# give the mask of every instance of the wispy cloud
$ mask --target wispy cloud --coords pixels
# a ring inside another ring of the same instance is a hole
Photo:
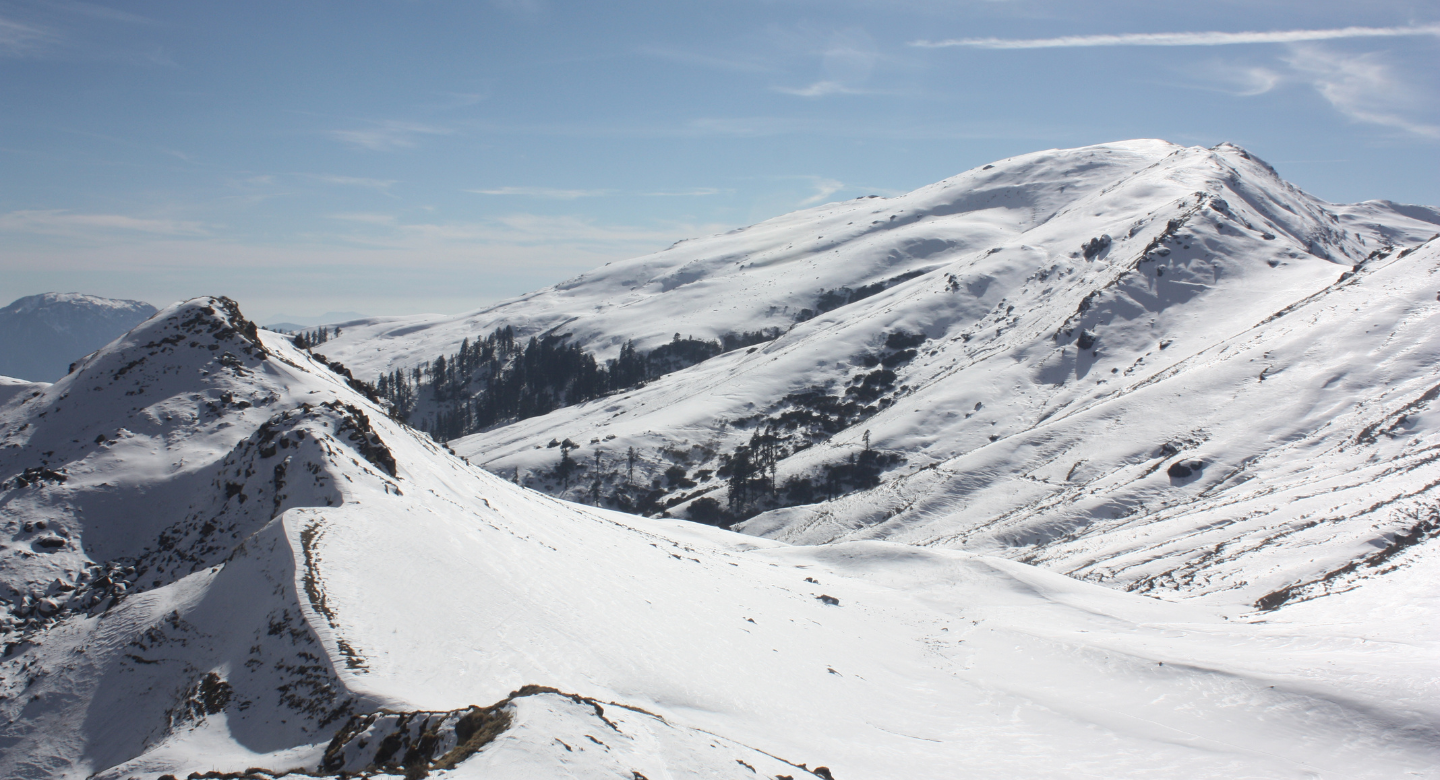
[[[587,190],[579,189],[567,189],[536,187],[515,187],[511,186],[489,189],[471,189],[466,191],[471,193],[484,195],[529,197],[567,200],[588,197],[597,197],[613,194],[614,190],[602,189]]]
[[[372,127],[349,130],[336,130],[328,132],[331,136],[343,142],[358,147],[378,151],[391,151],[397,149],[417,146],[417,137],[428,135],[452,135],[453,129],[421,124],[395,121],[375,122]]]
[[[394,215],[379,213],[357,212],[341,213],[329,215],[331,219],[368,224],[387,226],[397,224],[398,221]]]
[[[52,44],[58,43],[60,39],[58,35],[48,30],[24,24],[0,17],[0,56],[23,57],[36,54]]]
[[[396,180],[387,180],[326,174],[312,174],[308,177],[321,182],[342,186],[351,186],[386,191],[398,181]]]
[[[1318,43],[1287,44],[1271,61],[1264,63],[1239,63],[1217,59],[1199,69],[1189,68],[1180,83],[1191,89],[1222,92],[1239,97],[1256,97],[1284,88],[1313,89],[1339,113],[1353,121],[1383,126],[1425,138],[1440,139],[1440,127],[1421,118],[1426,112],[1432,117],[1436,98],[1414,84],[1409,69],[1390,64],[1385,53],[1351,53]]]
[[[836,95],[879,94],[874,90],[866,88],[877,65],[882,58],[878,48],[871,37],[862,28],[833,32],[820,52],[823,77],[804,87],[771,87],[774,91],[802,97],[815,98]]]
[[[810,179],[815,190],[813,195],[800,201],[799,205],[806,206],[822,202],[835,193],[845,188],[845,184],[838,180],[820,177],[804,177]]]
[[[1400,77],[1376,54],[1347,54],[1316,46],[1296,46],[1284,60],[1299,78],[1304,79],[1339,112],[1354,120],[1391,127],[1419,136],[1440,139],[1440,127],[1413,119],[1409,114],[1423,102],[1412,87]]]
[[[434,107],[440,110],[451,110],[473,106],[485,101],[489,96],[489,92],[442,92],[444,99]]]
[[[1268,67],[1259,66],[1230,71],[1231,81],[1238,86],[1237,96],[1254,96],[1266,93],[1277,87],[1286,80],[1286,75]]]
[[[819,97],[838,94],[863,94],[864,90],[855,89],[835,81],[822,80],[802,88],[774,87],[774,91],[804,97]]]
[[[608,189],[596,189],[590,190],[535,187],[501,187],[489,189],[470,189],[465,192],[485,195],[531,197],[564,200],[592,197],[617,196],[668,197],[699,197],[720,194],[723,190],[715,188],[693,188],[688,190],[672,191],[631,192]]]
[[[1027,49],[1127,46],[1209,46],[1274,43],[1293,43],[1352,38],[1379,37],[1440,36],[1440,25],[1392,27],[1353,27],[1311,30],[1232,32],[1205,31],[1201,32],[1154,33],[1072,36],[1035,39],[973,38],[938,40],[919,40],[911,42],[910,46],[924,48],[964,47],[990,49]]]
[[[78,214],[63,210],[23,210],[0,214],[0,232],[8,232],[53,235],[82,235],[102,232],[123,231],[175,236],[201,236],[209,234],[206,228],[199,222],[168,219],[151,219],[109,214]]]
[[[692,188],[694,189],[679,191],[666,191],[646,192],[641,194],[647,197],[700,197],[716,195],[728,191],[715,188]]]
[[[79,0],[51,0],[48,4],[52,7],[72,13],[112,21],[117,21],[135,24],[150,25],[157,24],[154,19],[92,3]]]

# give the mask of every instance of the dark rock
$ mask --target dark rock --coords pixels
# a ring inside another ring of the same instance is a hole
[[[1105,251],[1111,246],[1112,238],[1108,234],[1093,238],[1082,246],[1082,254],[1086,260],[1090,260]]]
[[[324,405],[342,413],[343,419],[336,429],[337,439],[348,433],[347,439],[364,458],[381,469],[391,477],[397,476],[397,464],[392,452],[373,429],[368,418],[362,410],[350,404],[336,404],[332,402]]]
[[[33,485],[41,485],[47,482],[62,484],[69,478],[62,472],[43,467],[29,467],[14,478],[14,486],[19,489]],[[43,528],[43,524],[39,527]]]
[[[1187,462],[1176,461],[1167,470],[1167,475],[1175,479],[1183,479],[1199,473],[1204,469],[1204,462],[1196,460]]]
[[[892,350],[904,350],[916,347],[923,343],[927,339],[923,334],[912,334],[901,330],[897,330],[888,334],[885,343],[886,348]]]
[[[917,355],[917,351],[913,349],[907,349],[885,356],[879,363],[888,369],[903,365],[914,359]]]

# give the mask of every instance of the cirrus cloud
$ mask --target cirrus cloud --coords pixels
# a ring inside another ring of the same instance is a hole
[[[1085,35],[1035,39],[975,38],[951,39],[937,41],[919,40],[909,43],[911,47],[930,48],[964,47],[988,49],[1023,49],[1128,46],[1211,46],[1274,43],[1291,43],[1350,38],[1381,37],[1440,36],[1440,25],[1377,28],[1367,27],[1279,31],[1223,32],[1216,31]]]
[[[509,186],[489,189],[471,189],[465,191],[475,194],[502,196],[513,196],[568,200],[587,197],[597,197],[613,194],[614,190],[602,189],[590,190],[516,186]]]
[[[51,31],[0,17],[0,56],[23,57],[32,55],[59,41],[59,37]]]
[[[78,214],[63,210],[20,210],[0,215],[0,232],[24,233],[69,236],[79,236],[101,232],[124,231],[174,236],[203,236],[209,233],[201,223],[182,220],[141,218],[112,214]]]
[[[415,123],[392,121],[375,122],[371,127],[366,128],[328,131],[331,137],[353,146],[376,151],[389,151],[417,146],[417,137],[427,135],[449,135],[454,133],[453,129]]]
[[[1414,135],[1440,139],[1440,126],[1414,118],[1413,111],[1427,102],[1376,53],[1347,54],[1316,46],[1295,46],[1283,60],[1288,64],[1297,78],[1305,81],[1340,113],[1356,121],[1391,127]]]

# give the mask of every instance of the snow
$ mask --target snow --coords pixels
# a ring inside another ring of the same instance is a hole
[[[1310,771],[1365,778],[1432,772],[1437,757],[1434,724],[1433,633],[1359,652],[1375,635],[1329,626],[1324,632],[1122,593],[1008,560],[871,540],[801,548],[667,519],[644,519],[561,502],[488,475],[388,419],[320,364],[266,333],[261,352],[223,305],[202,300],[168,310],[6,418],[7,463],[24,463],[72,432],[93,430],[92,414],[138,432],[123,456],[90,443],[64,452],[68,481],[12,491],[7,513],[23,498],[25,517],[77,518],[66,526],[75,548],[128,551],[145,572],[116,606],[67,610],[65,619],[30,628],[5,662],[3,776],[119,778],[215,770],[311,768],[346,717],[379,709],[443,711],[498,702],[523,685],[543,685],[605,703],[611,727],[563,696],[514,699],[514,724],[495,742],[441,777],[570,773],[578,777],[746,776],[740,759],[773,777],[795,765],[825,766],[838,777],[1023,776],[1059,772],[1078,777],[1287,775]],[[24,554],[8,545],[7,585],[38,581],[57,567],[36,562],[73,553]],[[179,415],[176,400],[225,394],[272,401],[211,415]],[[188,491],[193,507],[155,500],[152,517],[103,515],[107,503],[127,506],[169,490]],[[207,706],[203,685],[210,673],[229,687],[224,705]],[[92,387],[94,401],[67,416],[68,395]],[[375,440],[353,436],[354,409],[366,413]],[[205,334],[165,349],[152,347],[177,332]],[[190,476],[165,481],[166,465],[183,460]],[[395,475],[389,474],[373,440],[394,455]],[[142,354],[147,362],[105,383]]]
[[[12,400],[44,389],[49,383],[38,383],[6,376],[0,376],[0,405],[4,405]]]
[[[510,725],[439,777],[804,777],[865,778],[1440,777],[1440,636],[1428,508],[1435,505],[1436,282],[1440,253],[1424,220],[1382,202],[1331,207],[1294,190],[1242,150],[1134,142],[1016,157],[895,199],[834,204],[641,258],[467,318],[354,323],[323,349],[363,375],[453,349],[459,338],[507,321],[537,332],[561,322],[599,352],[626,338],[667,340],[675,329],[701,336],[783,322],[825,288],[928,273],[799,325],[768,346],[728,354],[618,395],[441,446],[394,420],[314,356],[248,323],[228,299],[173,304],[50,385],[26,385],[0,407],[0,641],[0,777],[116,779],[249,769],[318,771],[337,735],[378,734],[412,717],[453,725],[468,708],[496,706]],[[876,416],[783,463],[782,478],[856,449],[863,433],[909,458],[874,491],[756,516],[741,535],[673,518],[643,518],[560,500],[504,478],[555,459],[544,443],[557,434],[610,449],[732,443],[750,434],[716,422],[756,413],[799,386],[845,382],[880,335],[899,327],[930,336],[900,377],[909,390]],[[336,745],[352,770],[379,748],[372,739]],[[1081,246],[1108,233],[1110,248],[1085,260]],[[1098,354],[1077,355],[1080,332],[1097,334]],[[1198,473],[1171,478],[1168,466],[1200,461]],[[695,306],[718,295],[725,313]]]
[[[893,272],[932,267],[928,273],[790,328],[780,339],[755,350],[730,353],[635,389],[456,440],[450,445],[479,465],[539,488],[558,455],[544,444],[568,438],[582,445],[571,457],[585,464],[599,450],[612,461],[632,447],[642,454],[643,482],[665,471],[675,452],[704,447],[686,466],[715,471],[715,456],[745,443],[754,431],[734,421],[771,412],[786,394],[819,385],[836,394],[864,370],[858,359],[898,328],[930,337],[899,375],[895,405],[780,463],[777,478],[812,475],[858,451],[867,430],[875,448],[907,458],[873,490],[810,505],[771,510],[748,521],[740,530],[796,544],[876,539],[989,552],[1121,588],[1246,608],[1289,587],[1312,593],[1342,582],[1330,574],[1393,538],[1438,499],[1430,389],[1440,384],[1434,210],[1379,202],[1337,207],[1304,195],[1238,146],[1196,149],[1145,142],[1041,153],[998,163],[885,202],[879,212],[941,215],[828,249],[796,251],[761,295],[750,269],[704,280],[723,287],[704,294],[749,312],[700,322],[694,301],[648,284],[622,306],[585,308],[583,295],[606,295],[606,280],[682,251],[696,257],[768,256],[830,229],[876,200],[830,205],[608,268],[463,320],[551,323],[547,310],[573,304],[563,326],[602,355],[608,342],[590,332],[662,339],[667,331],[708,334],[775,322],[754,312],[812,301],[817,282],[792,267],[829,269],[824,287],[881,279],[875,259],[896,258]],[[459,337],[457,320],[409,327],[404,338],[438,352],[440,332]],[[365,361],[364,345],[390,355],[397,343],[357,333],[353,352],[326,345],[327,352]],[[917,262],[902,250],[924,239],[953,247]],[[724,501],[727,492],[717,475],[695,490]],[[1087,260],[1082,247],[1103,235],[1111,242]],[[1188,478],[1168,475],[1175,464],[1201,464]],[[744,251],[728,243],[769,229]],[[564,495],[582,500],[587,485],[573,485]]]

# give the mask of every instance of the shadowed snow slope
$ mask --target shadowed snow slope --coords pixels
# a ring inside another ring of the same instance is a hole
[[[325,349],[365,375],[429,358],[504,323],[527,334],[553,330],[608,358],[627,337],[651,348],[679,333],[701,337],[774,326],[789,330],[767,345],[731,352],[633,389],[455,440],[450,446],[480,466],[563,497],[583,501],[631,479],[667,492],[655,505],[686,517],[702,495],[746,518],[739,531],[794,543],[878,539],[996,554],[1127,590],[1269,608],[1344,588],[1425,554],[1417,544],[1440,531],[1428,518],[1440,500],[1440,335],[1440,212],[1379,201],[1335,206],[1307,196],[1239,147],[1185,148],[1158,141],[1136,141],[1013,157],[901,196],[826,205],[597,270],[565,283],[464,317],[353,325]],[[738,499],[720,465],[760,433],[781,435],[772,497]],[[883,457],[877,485],[822,485],[868,443]],[[794,433],[819,400],[854,401],[857,408],[819,436]],[[821,291],[880,284],[883,291],[796,323]],[[545,445],[567,439],[579,444],[569,457],[589,471],[583,479],[553,478],[560,452]],[[690,471],[691,489],[672,489],[661,476],[676,463]],[[604,490],[592,484],[598,455]]]
[[[1416,613],[1400,627],[1370,620],[1369,588],[1289,606],[1265,620],[1115,591],[1006,559],[869,540],[800,548],[676,520],[640,518],[563,502],[487,474],[395,422],[326,366],[248,323],[228,299],[199,299],[171,307],[83,363],[65,379],[0,407],[5,655],[0,664],[0,777],[130,778],[212,771],[430,771],[433,777],[729,778],[1180,777],[1436,776],[1440,745],[1433,593],[1394,578],[1375,583]]]

